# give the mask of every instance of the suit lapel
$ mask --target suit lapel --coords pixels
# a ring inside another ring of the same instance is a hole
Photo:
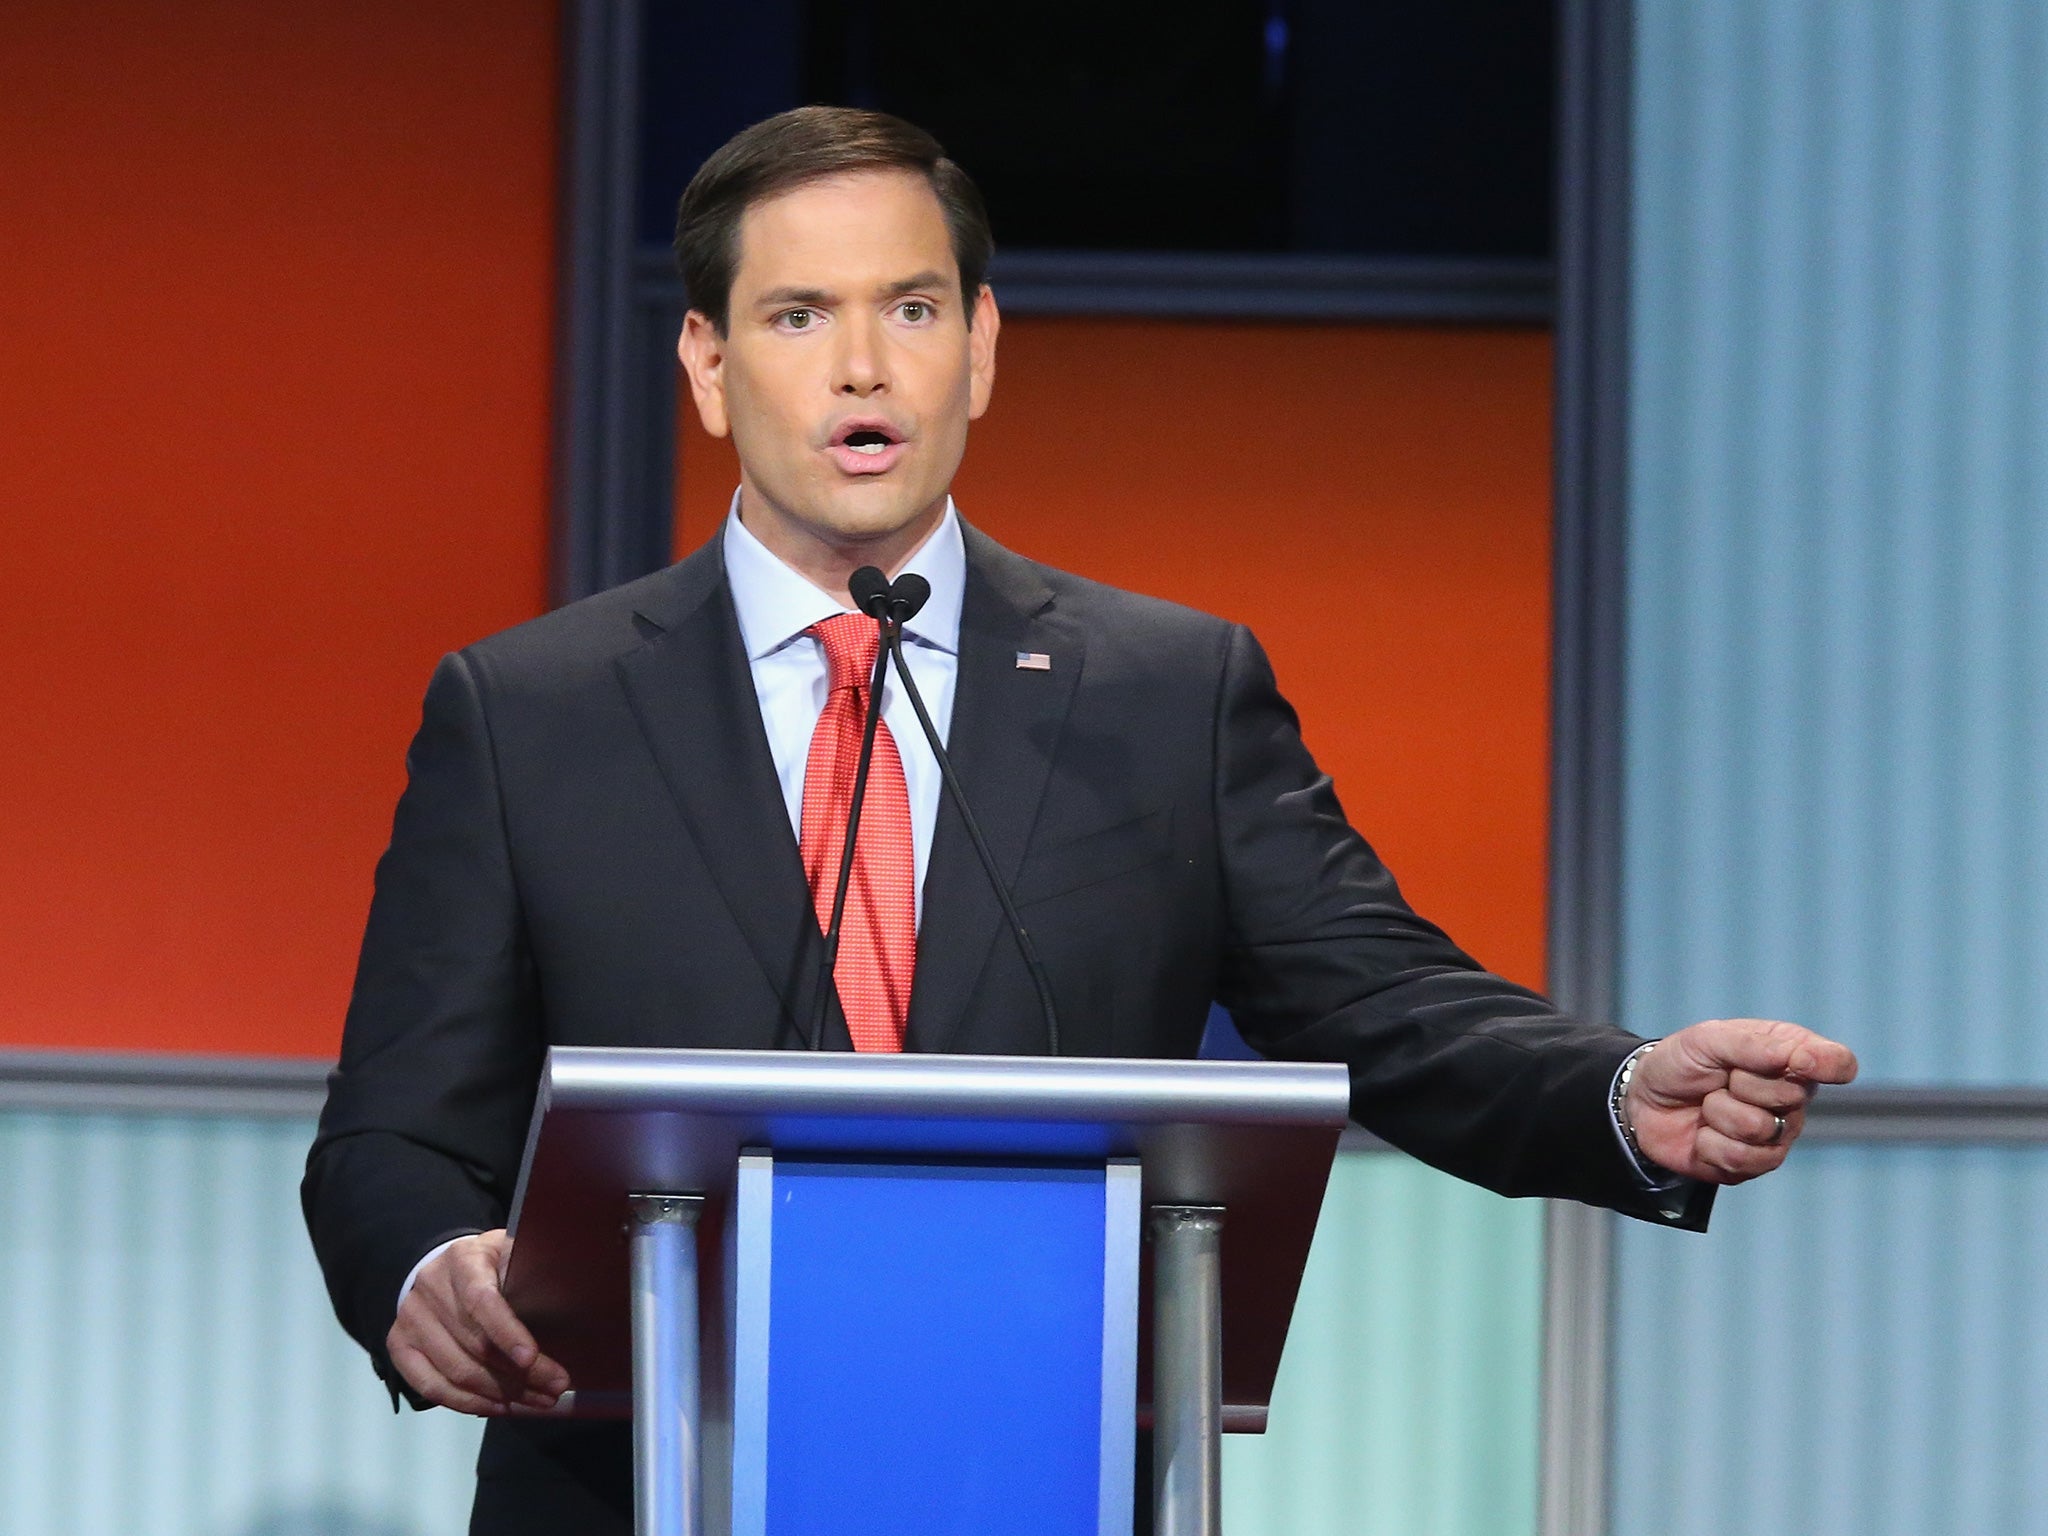
[[[799,1044],[812,1016],[822,945],[800,856],[782,799],[723,567],[719,542],[714,539],[675,568],[675,580],[636,612],[644,630],[654,631],[645,645],[620,657],[616,667],[638,724],[701,857],[782,1007],[773,1035],[777,1045]],[[843,1020],[834,1006],[827,1023],[827,1047],[848,1048]]]
[[[967,555],[957,683],[947,746],[959,779],[1006,883],[1013,886],[1032,833],[1083,662],[1083,636],[1055,613],[1053,592],[1031,564],[963,525]],[[956,1048],[992,944],[1013,942],[964,826],[948,796],[940,806],[924,888],[923,917],[907,1031],[909,1048],[931,1052]],[[1042,653],[1050,658],[1050,671],[1024,670],[1016,666],[1019,653]]]

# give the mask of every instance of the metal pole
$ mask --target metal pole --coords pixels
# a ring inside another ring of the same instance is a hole
[[[1561,0],[1558,10],[1557,228],[1552,742],[1548,976],[1550,992],[1567,1011],[1594,1022],[1616,1019],[1619,1005],[1626,657],[1632,161],[1635,5],[1626,0]],[[1541,1536],[1599,1536],[1608,1529],[1609,1347],[1614,1215],[1553,1201],[1546,1220],[1544,1338],[1538,1531]]]
[[[1154,1245],[1153,1378],[1155,1536],[1219,1536],[1222,1405],[1221,1336],[1221,1207],[1154,1206],[1149,1213],[1149,1230]]]
[[[696,1229],[703,1201],[699,1196],[635,1195],[630,1202],[631,1303],[633,1334],[635,1518],[637,1536],[702,1536],[699,1294]]]

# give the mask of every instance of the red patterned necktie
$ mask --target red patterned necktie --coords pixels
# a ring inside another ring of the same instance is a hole
[[[901,1051],[915,961],[915,867],[910,805],[901,759],[887,723],[878,723],[835,964],[835,982],[856,1051]],[[830,672],[830,692],[809,745],[802,801],[800,846],[821,931],[829,925],[878,645],[877,623],[861,613],[843,613],[809,628],[822,644]]]

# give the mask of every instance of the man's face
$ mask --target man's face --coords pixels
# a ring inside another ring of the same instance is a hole
[[[872,561],[892,571],[936,525],[964,450],[968,423],[986,410],[994,374],[995,306],[984,287],[970,328],[942,208],[923,176],[911,172],[861,172],[806,185],[750,207],[741,222],[726,336],[697,311],[688,315],[679,349],[703,423],[714,436],[730,432],[742,461],[741,517],[770,550],[835,590],[851,566]]]

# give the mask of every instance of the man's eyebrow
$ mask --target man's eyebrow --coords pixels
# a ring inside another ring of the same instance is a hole
[[[754,307],[763,309],[794,305],[808,305],[827,307],[838,302],[838,296],[821,288],[786,286],[765,291],[753,300]],[[878,290],[880,297],[891,298],[918,291],[929,291],[949,287],[949,279],[937,269],[926,269],[910,276],[890,282]]]
[[[941,289],[949,285],[944,274],[934,269],[927,269],[909,277],[888,284],[880,291],[883,297],[895,297],[915,291]]]
[[[784,287],[766,291],[754,300],[755,307],[763,307],[802,304],[825,306],[835,301],[835,296],[825,290],[815,288]]]

